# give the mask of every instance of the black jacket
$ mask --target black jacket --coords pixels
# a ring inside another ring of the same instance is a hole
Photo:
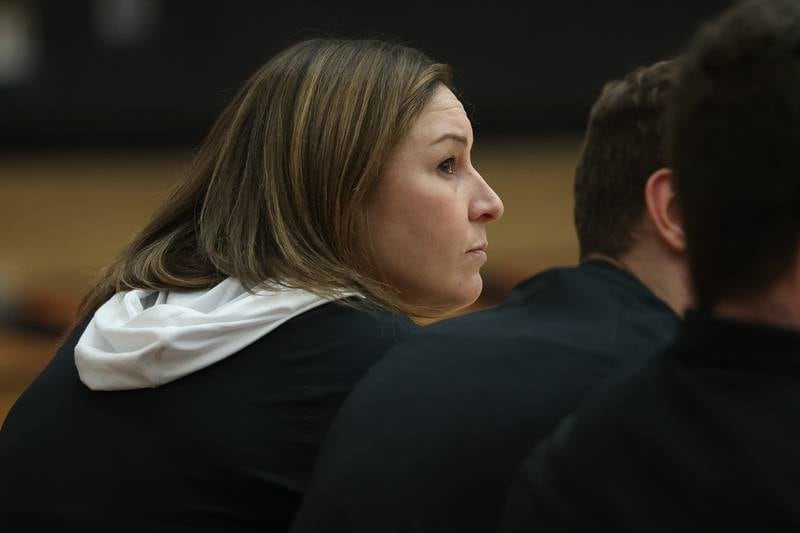
[[[74,361],[74,347],[84,327],[75,330],[50,364],[18,400],[0,431],[0,521],[5,531],[237,531],[286,531],[305,489],[323,433],[354,383],[396,342],[406,337],[414,326],[406,319],[383,313],[360,312],[334,304],[326,304],[295,317],[241,351],[209,367],[155,389],[108,392],[92,392],[79,380]]]
[[[760,325],[716,319],[691,312],[679,337],[669,349],[592,400],[542,444],[536,456],[526,463],[510,492],[501,530],[505,533],[543,531],[688,532],[731,531],[800,532],[800,331],[783,330]]]
[[[434,324],[395,348],[357,386],[327,435],[310,488],[291,531],[295,533],[326,532],[485,532],[495,528],[507,489],[517,468],[530,449],[597,386],[611,376],[646,359],[670,340],[679,320],[669,307],[628,273],[602,261],[589,261],[576,268],[552,269],[517,286],[509,300],[498,307]]]

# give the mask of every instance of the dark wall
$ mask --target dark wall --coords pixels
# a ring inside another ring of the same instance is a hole
[[[5,150],[64,148],[128,148],[196,145],[218,112],[248,75],[278,50],[299,38],[325,32],[342,36],[386,36],[421,48],[434,58],[451,64],[457,69],[459,86],[475,123],[476,135],[541,135],[581,132],[587,111],[604,81],[640,64],[650,62],[678,53],[702,20],[724,8],[729,2],[717,0],[680,1],[630,0],[495,2],[293,2],[144,0],[149,16],[145,32],[136,39],[117,39],[102,22],[104,0],[28,2],[39,42],[37,68],[27,82],[0,87],[0,146]]]

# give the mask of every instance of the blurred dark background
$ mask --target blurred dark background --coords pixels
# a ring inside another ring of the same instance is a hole
[[[717,0],[676,1],[654,0],[579,0],[511,2],[276,2],[236,0],[211,2],[180,0],[0,0],[0,147],[3,151],[53,149],[124,149],[195,145],[239,85],[275,52],[298,39],[321,34],[349,37],[376,36],[405,42],[456,68],[464,100],[469,104],[477,135],[497,136],[562,135],[581,131],[590,105],[604,82],[638,65],[676,54],[703,19],[723,8],[728,2]]]

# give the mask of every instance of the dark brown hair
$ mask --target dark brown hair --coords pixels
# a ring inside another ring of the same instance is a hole
[[[800,241],[800,4],[795,0],[755,0],[739,3],[701,29],[689,49],[672,106],[667,154],[674,171],[683,217],[691,275],[698,301],[702,307],[711,308],[723,298],[750,296],[776,282],[794,263]]]
[[[630,249],[645,210],[644,191],[646,183],[652,173],[665,165],[663,154],[664,116],[666,111],[668,94],[673,87],[676,69],[675,61],[663,61],[647,67],[637,68],[623,79],[608,82],[591,110],[582,151],[576,170],[574,184],[574,220],[580,247],[581,259],[592,253],[600,253],[613,257],[619,257]]]

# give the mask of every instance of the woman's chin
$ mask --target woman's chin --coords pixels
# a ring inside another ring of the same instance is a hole
[[[482,292],[483,284],[481,276],[478,272],[469,282],[460,285],[453,291],[447,294],[443,294],[440,301],[436,307],[441,310],[440,316],[450,315],[462,311],[476,302]]]

